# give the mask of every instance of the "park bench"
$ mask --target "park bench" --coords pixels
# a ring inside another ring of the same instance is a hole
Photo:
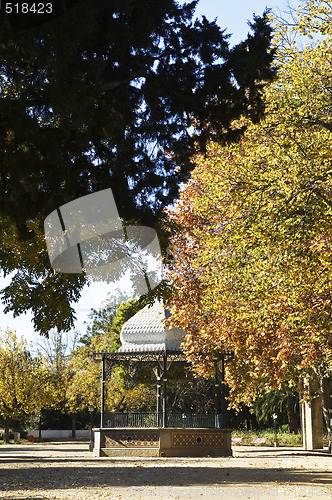
[[[243,438],[241,437],[237,437],[239,438],[231,438],[232,445],[233,444],[241,444]]]
[[[27,435],[26,438],[29,442],[33,443],[35,442],[39,442],[39,439],[34,437],[33,435]]]
[[[256,444],[261,445],[265,444],[266,442],[266,438],[254,438],[252,442],[251,443],[251,444],[256,445]]]

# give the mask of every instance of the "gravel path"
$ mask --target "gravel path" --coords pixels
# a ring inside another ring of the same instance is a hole
[[[225,458],[96,458],[88,451],[88,443],[72,442],[62,443],[48,443],[21,445],[0,445],[0,499],[68,500],[95,499],[149,499],[157,496],[163,499],[229,499],[318,498],[323,500],[332,498],[332,457],[323,452],[309,453],[297,448],[233,447],[234,456]]]

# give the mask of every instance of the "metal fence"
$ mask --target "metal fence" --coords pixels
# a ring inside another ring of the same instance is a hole
[[[118,413],[112,413],[105,415],[105,426],[110,428],[119,427],[129,427],[133,428],[142,427],[162,427],[162,413],[145,412],[135,413]],[[168,413],[166,419],[167,423],[167,427],[184,428],[220,428],[221,416],[217,414],[182,414]]]

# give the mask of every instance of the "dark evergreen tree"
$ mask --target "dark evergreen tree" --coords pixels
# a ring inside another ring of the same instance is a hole
[[[112,188],[120,215],[128,221],[157,227],[162,209],[177,197],[180,183],[186,181],[193,166],[191,158],[197,147],[203,149],[209,139],[224,141],[236,139],[243,130],[233,130],[231,121],[243,115],[250,116],[253,121],[259,120],[264,110],[261,91],[265,83],[273,77],[271,41],[271,32],[266,15],[255,17],[248,39],[231,49],[228,44],[228,37],[213,21],[193,19],[196,1],[183,6],[172,0],[147,0],[143,3],[137,0],[63,0],[53,3],[53,13],[8,13],[2,8],[0,16],[0,222],[2,233],[10,233],[10,238],[0,247],[0,266],[6,273],[14,269],[21,270],[4,295],[9,309],[19,313],[32,307],[35,317],[35,327],[43,333],[55,326],[65,330],[71,326],[73,317],[69,302],[77,299],[85,278],[81,276],[54,276],[45,255],[41,228],[45,217],[59,206],[76,198],[103,189]],[[16,294],[24,287],[24,298]]]
[[[46,215],[62,204],[90,192],[112,187],[121,216],[147,221],[150,225],[162,208],[176,197],[179,183],[186,180],[191,167],[190,158],[197,140],[203,145],[208,138],[222,139],[229,130],[230,122],[244,113],[257,120],[263,111],[260,90],[263,82],[271,78],[270,64],[273,56],[269,51],[271,31],[264,18],[256,18],[252,26],[253,34],[245,41],[232,49],[228,48],[227,37],[214,22],[192,20],[195,1],[183,7],[171,0],[141,2],[132,0],[63,0],[54,14],[44,15],[42,23],[36,14],[8,15],[2,9],[2,28],[0,49],[1,71],[1,156],[0,160],[2,192],[0,203],[1,213],[16,221],[23,233],[26,221],[41,214]]]

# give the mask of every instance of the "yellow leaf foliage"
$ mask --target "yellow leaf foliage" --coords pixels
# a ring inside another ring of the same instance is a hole
[[[39,410],[49,402],[50,394],[48,380],[48,370],[42,358],[33,358],[28,351],[27,344],[23,337],[18,338],[15,332],[7,329],[4,335],[0,340],[0,414],[5,421],[11,421],[30,414],[30,412]]]
[[[187,330],[186,347],[188,356],[199,375],[210,372],[214,352],[234,350],[236,359],[227,365],[227,378],[233,403],[252,401],[263,388],[280,387],[286,380],[291,387],[297,387],[301,377],[311,369],[325,375],[332,358],[331,306],[332,296],[331,276],[332,214],[332,109],[331,91],[332,71],[332,34],[324,28],[325,38],[301,50],[294,46],[281,61],[277,80],[266,89],[266,118],[258,125],[247,124],[247,131],[239,143],[226,147],[211,144],[206,156],[197,156],[195,169],[177,204],[169,212],[170,220],[181,228],[172,239],[173,262],[168,272],[174,291],[172,324]],[[328,2],[306,2],[310,8],[314,5],[327,6]],[[330,6],[326,16],[332,12]]]

